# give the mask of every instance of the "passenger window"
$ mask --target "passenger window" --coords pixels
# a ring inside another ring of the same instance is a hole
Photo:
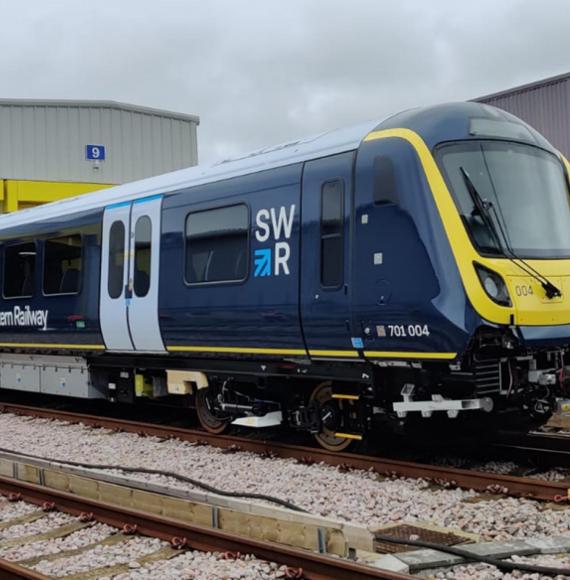
[[[35,280],[36,245],[32,242],[6,246],[5,251],[3,293],[5,298],[17,298],[30,297],[34,294]]]
[[[150,287],[151,263],[151,247],[152,227],[150,218],[147,216],[142,216],[137,220],[135,228],[135,243],[134,266],[134,291],[136,296],[143,297],[148,294]]]
[[[321,194],[321,281],[323,287],[337,288],[343,283],[344,273],[344,262],[343,229],[344,222],[343,199],[344,191],[342,179],[323,184]]]
[[[374,161],[374,171],[373,198],[375,204],[399,204],[399,197],[395,172],[394,164],[391,158],[384,156],[377,156]]]
[[[229,281],[237,281],[245,279],[248,271],[248,248],[249,214],[246,205],[234,206],[192,213],[188,215],[186,223],[186,280],[189,284]]]
[[[78,234],[73,235],[49,239],[45,241],[44,252],[44,261],[43,292],[47,295],[79,293],[82,268],[82,237]]]
[[[108,292],[110,297],[114,299],[119,298],[123,292],[124,275],[125,229],[122,221],[115,221],[111,226],[109,233],[108,279]]]

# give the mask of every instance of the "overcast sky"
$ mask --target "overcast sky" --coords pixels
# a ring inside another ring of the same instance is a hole
[[[570,35],[568,31],[568,0],[475,0],[390,0],[89,0],[0,0],[2,31],[0,35],[0,98],[53,98],[108,99],[196,114],[201,118],[198,136],[201,163],[320,131],[386,115],[413,106],[472,98],[570,70]]]

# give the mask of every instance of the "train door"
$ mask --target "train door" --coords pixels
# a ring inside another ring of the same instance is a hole
[[[100,301],[100,320],[103,337],[108,350],[127,351],[165,352],[158,321],[158,296],[162,196],[154,196],[140,200],[112,205],[105,209],[103,220]]]
[[[343,357],[355,352],[351,344],[351,330],[348,277],[350,216],[352,184],[353,153],[345,153],[305,163],[303,175],[302,196],[302,240],[301,309],[303,329],[307,348],[312,356]]]

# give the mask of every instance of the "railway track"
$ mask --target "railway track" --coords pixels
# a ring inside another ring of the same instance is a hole
[[[527,459],[541,461],[566,467],[570,465],[570,434],[566,433],[552,432],[544,432],[537,430],[532,430],[527,433],[522,433],[514,431],[499,431],[497,441],[492,444],[497,449],[502,449],[507,450],[513,455]]]
[[[169,542],[172,547],[190,548],[204,552],[217,552],[235,554],[254,554],[257,558],[289,566],[288,574],[290,578],[319,579],[323,578],[356,579],[386,578],[401,579],[409,576],[368,567],[345,559],[323,555],[274,543],[237,536],[218,530],[193,525],[155,515],[105,503],[37,485],[0,477],[0,494],[42,506],[48,505],[53,509],[78,516],[87,514],[96,521],[112,526],[119,532],[127,530],[132,533],[161,539]],[[0,559],[0,578],[44,579],[48,577],[17,563]]]
[[[73,423],[81,423],[91,426],[164,438],[176,438],[184,441],[204,443],[221,448],[232,449],[272,455],[276,457],[292,458],[305,462],[324,463],[329,465],[355,469],[370,470],[384,476],[397,476],[426,479],[442,486],[453,486],[489,492],[561,503],[570,501],[570,483],[563,481],[547,481],[525,477],[484,472],[461,468],[435,465],[349,453],[330,453],[323,449],[226,435],[215,435],[200,430],[106,417],[20,404],[2,402],[0,406],[0,411],[20,415],[61,420]],[[515,442],[505,443],[514,446]]]

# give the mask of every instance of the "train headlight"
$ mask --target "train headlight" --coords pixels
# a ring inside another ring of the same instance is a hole
[[[490,276],[485,276],[483,283],[484,287],[488,295],[494,299],[497,299],[499,295],[499,289],[494,278]]]
[[[502,306],[510,306],[512,305],[506,285],[502,277],[498,274],[478,264],[474,264],[481,283],[487,295],[496,303]]]

